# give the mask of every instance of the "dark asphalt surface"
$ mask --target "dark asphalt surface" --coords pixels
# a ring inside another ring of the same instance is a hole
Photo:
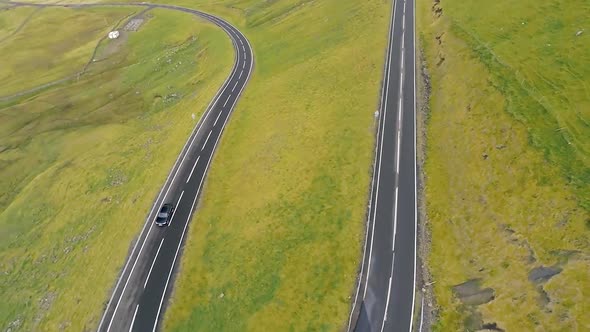
[[[174,279],[174,270],[178,268],[180,255],[186,232],[217,144],[229,117],[241,93],[248,81],[254,65],[253,54],[249,42],[242,33],[222,19],[196,10],[170,5],[142,4],[37,4],[13,2],[4,2],[20,6],[51,7],[57,6],[74,8],[104,6],[139,6],[175,10],[195,15],[207,20],[223,29],[231,39],[236,53],[234,66],[230,75],[224,83],[189,137],[158,196],[142,230],[132,249],[99,324],[97,331],[154,331],[158,328],[171,292]],[[159,227],[154,224],[155,216],[161,205],[168,202],[172,203],[176,206],[169,227]]]
[[[366,243],[359,279],[359,283],[349,321],[349,330],[360,331],[411,331],[413,318],[415,279],[417,209],[416,193],[415,72],[415,43],[414,0],[394,0],[392,10],[380,112],[374,170],[368,215]]]

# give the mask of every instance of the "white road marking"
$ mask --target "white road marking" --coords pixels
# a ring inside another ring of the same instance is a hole
[[[403,56],[404,52],[403,52],[405,48],[405,34],[406,33],[402,34],[402,59],[401,64],[402,62],[402,69],[403,67]],[[404,17],[405,19],[405,16]]]
[[[242,68],[245,68],[245,62],[243,62]]]
[[[195,168],[200,158],[200,155],[199,155],[193,166],[189,175],[186,181],[187,184],[189,182],[191,178]]]
[[[202,152],[205,147],[207,143],[209,138],[210,138],[212,131],[213,130],[211,130],[206,139],[206,140],[201,149]]]
[[[216,119],[213,126],[217,126],[216,125],[219,119],[223,112],[223,110],[221,111],[220,112],[216,118]]]
[[[242,44],[243,46],[243,43],[241,39],[238,39],[241,45]]]
[[[402,25],[405,29],[405,2],[404,4],[404,13],[402,21]]]
[[[172,169],[176,168],[172,181],[168,182],[173,172],[169,173],[165,183],[169,183],[168,188],[163,199],[164,201],[180,169],[179,165],[183,164],[186,157],[196,139],[197,135],[203,124],[211,113],[212,107],[218,101],[222,94],[221,92],[225,90],[231,78],[237,69],[238,58],[235,58],[232,73],[227,77],[223,84],[219,89],[215,98],[208,105],[204,116],[200,122],[193,130],[191,134],[192,139],[188,140],[183,147],[184,154],[179,154]],[[135,265],[141,254],[144,245],[152,229],[152,225],[153,214],[158,204],[154,204],[140,234],[140,239],[148,225],[150,225],[148,233],[144,238],[142,245],[125,283],[125,285],[112,315],[107,331],[109,331],[115,316],[122,297],[123,297],[127,284],[132,275]],[[120,284],[131,261],[129,258],[124,267],[123,272],[119,278],[109,301],[96,331],[100,331],[107,315],[109,311],[108,309],[111,305],[116,294]],[[198,13],[199,16],[204,16],[217,23],[232,37],[232,39],[236,38],[241,41],[237,35],[232,33],[226,26],[230,26],[210,15]],[[163,186],[158,195],[156,202],[160,201],[161,195],[163,193],[165,186]],[[133,254],[139,244],[137,240],[131,252]],[[245,61],[241,67],[245,68]],[[191,141],[188,149],[185,148]],[[249,42],[246,38],[246,42],[250,46]],[[252,54],[251,47],[250,48],[250,54]],[[249,71],[248,78],[251,76]],[[182,160],[179,163],[182,156]]]
[[[417,253],[417,224],[418,222],[417,201],[417,151],[416,153],[417,145],[417,134],[416,130],[417,125],[416,108],[416,78],[415,80],[416,70],[415,56],[416,48],[416,36],[415,21],[416,23],[415,14],[415,0],[412,5],[413,11],[413,47],[412,54],[414,58],[414,64],[413,69],[414,73],[413,80],[413,91],[414,101],[413,106],[414,110],[414,187],[415,205],[414,207],[415,211],[414,230],[415,240],[414,257],[414,277],[413,292],[410,323],[409,330],[411,332],[412,329],[415,301],[416,277],[416,273],[417,265],[416,267]]]
[[[177,210],[178,209],[174,208],[173,213],[169,222],[168,227],[171,225],[175,215],[175,213]],[[181,193],[181,194],[176,205],[177,206],[178,206],[183,196],[184,192],[184,189]]]
[[[107,328],[107,332],[109,332],[117,312],[119,306],[124,294],[129,281],[133,273],[135,267],[145,244],[153,227],[150,227],[147,234],[144,239],[142,245],[138,254],[135,259],[134,263],[125,283],[124,287],[118,300],[113,313],[111,319]],[[170,182],[162,201],[165,201],[168,194],[172,187],[172,185],[175,181],[181,167],[178,166],[174,175]],[[197,136],[196,134],[192,140],[181,161],[179,165],[183,164]],[[209,108],[205,116],[205,120],[210,113],[212,103],[208,106]],[[204,122],[203,120],[198,126],[196,132],[198,132]],[[152,216],[146,224],[151,222]],[[177,160],[180,158],[180,154]],[[101,324],[98,330],[100,330]],[[218,99],[220,95],[216,98]],[[184,146],[186,146],[187,141]],[[168,177],[169,179],[170,173]]]
[[[244,53],[244,57],[245,55],[245,48],[243,44],[242,45],[242,49]]]
[[[242,69],[239,75],[238,80],[242,77],[243,71]]]
[[[392,246],[392,251],[395,251],[396,234],[397,226],[397,222],[398,202],[398,192],[399,188],[396,184],[394,203],[394,225],[393,229]],[[398,173],[399,175],[399,170]]]
[[[387,315],[389,302],[391,291],[392,278],[390,275],[389,282],[386,305],[384,315],[384,319],[383,317],[381,332],[383,332],[385,325],[385,323],[387,319]]]
[[[121,295],[118,301],[117,302],[116,306],[109,324],[107,328],[107,332],[109,332],[117,312],[119,306],[125,292],[126,288],[127,287],[132,274],[140,256],[145,244],[146,243],[150,233],[153,228],[153,223],[146,236],[138,254],[133,265],[128,278],[121,293]]]
[[[373,227],[371,237],[371,242],[369,252],[367,271],[367,275],[365,281],[365,286],[363,294],[363,300],[366,296],[366,295],[370,273],[372,253],[374,241],[375,223],[375,219],[378,201],[379,186],[380,180],[382,149],[383,151],[383,139],[384,137],[383,132],[385,127],[385,123],[387,111],[388,92],[385,88],[385,86],[389,87],[389,82],[391,70],[391,60],[390,62],[393,36],[395,29],[395,23],[396,1],[393,1],[393,13],[390,25],[390,32],[387,59],[387,84],[383,86],[383,92],[385,96],[383,120],[382,124],[380,148],[379,157],[379,165],[377,173],[377,177],[376,194],[375,203],[372,220],[373,222]],[[349,330],[350,328],[350,319],[349,321]],[[364,256],[363,258],[363,264],[364,262]],[[351,316],[352,318],[352,311]]]
[[[146,286],[152,271],[153,267],[154,266],[158,256],[160,250],[164,240],[164,238],[163,237],[159,246],[153,261],[150,268],[144,284],[144,290]]]
[[[401,135],[402,107],[401,100],[400,98],[399,111],[399,129],[397,130],[396,159],[396,171],[399,176],[400,157],[401,147]]]
[[[190,213],[184,228],[172,265],[162,296],[155,321],[154,325],[153,330],[155,332],[161,309],[171,275],[178,255],[178,252],[182,243],[190,217],[191,217],[194,206],[200,192],[203,181],[205,177],[203,177],[200,184],[191,209],[191,213]],[[242,92],[245,86],[244,84],[241,88],[230,109],[231,110],[234,106]],[[229,116],[226,118],[221,130],[222,133],[229,119]],[[219,135],[213,148],[214,152],[220,139],[221,135]],[[212,153],[207,164],[205,174],[209,167],[212,157]],[[251,73],[249,70],[246,82],[249,78]],[[245,41],[249,44],[248,40]],[[250,52],[251,54],[251,47]]]
[[[136,307],[131,323],[129,330],[129,332],[131,332],[133,328],[135,319],[138,311],[139,304],[137,304]]]
[[[239,82],[240,81],[236,81],[236,84],[235,82],[234,86],[231,91],[233,93]]]
[[[164,290],[162,294],[161,300],[159,306],[156,318],[154,324],[153,328],[153,332],[155,332],[161,309],[166,292],[175,263],[176,259],[177,259],[179,250],[181,246],[189,221],[193,213],[189,213],[189,215],[185,223],[185,224],[181,238],[178,244],[177,248],[167,279]],[[196,194],[192,204],[191,211],[193,210],[196,201],[198,196],[198,190]],[[200,191],[200,186],[199,189]]]
[[[230,94],[227,99],[223,105],[224,108],[229,101],[231,97],[231,94]]]

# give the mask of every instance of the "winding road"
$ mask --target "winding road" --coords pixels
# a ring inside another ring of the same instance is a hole
[[[40,4],[16,2],[3,2],[19,6],[50,7],[67,7],[74,8],[108,6],[140,6],[148,8],[160,8],[193,14],[214,24],[224,30],[232,41],[235,52],[235,61],[231,72],[189,137],[158,195],[118,280],[98,326],[97,331],[157,331],[170,294],[184,239],[215,150],[233,109],[248,81],[254,66],[253,53],[249,42],[241,32],[229,23],[217,17],[200,11],[177,6],[141,3],[77,4]],[[176,206],[169,227],[159,227],[154,225],[154,218],[161,205],[170,202]]]
[[[415,0],[393,0],[389,37],[378,126],[374,168],[368,214],[366,239],[358,285],[348,323],[348,331],[412,331],[415,300],[417,211],[415,43]],[[189,13],[207,20],[223,29],[232,40],[236,55],[232,72],[224,83],[189,137],[158,196],[122,271],[98,327],[97,331],[157,331],[170,294],[175,271],[187,229],[215,150],[225,126],[239,97],[248,81],[254,65],[253,54],[249,42],[240,31],[222,19],[203,12],[178,6],[141,3],[129,4],[40,4],[0,1],[14,5],[44,7],[142,6],[149,8],[161,8]],[[152,223],[159,208],[165,202],[173,202],[176,207],[169,227],[159,228]]]
[[[416,263],[417,201],[416,138],[415,23],[415,0],[393,0],[392,11],[384,76],[375,159],[368,215],[365,246],[359,279],[349,320],[348,329],[361,332],[368,331],[412,331],[415,299]]]
[[[233,109],[249,79],[254,66],[253,53],[249,42],[241,32],[224,20],[200,11],[171,5],[159,5],[149,4],[150,7],[176,10],[196,15],[209,21],[223,29],[231,39],[236,53],[235,62],[231,73],[220,89],[186,143],[160,193],[150,213],[117,283],[98,327],[97,331],[156,331],[171,292],[174,274],[190,220],[200,193],[215,150]],[[160,206],[166,202],[173,202],[176,207],[169,226],[162,228],[155,226],[153,221]]]

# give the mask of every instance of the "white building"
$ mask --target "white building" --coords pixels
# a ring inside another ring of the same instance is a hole
[[[120,34],[119,31],[115,31],[117,30],[113,31],[112,31],[108,33],[108,38],[111,39],[116,39],[118,38]]]

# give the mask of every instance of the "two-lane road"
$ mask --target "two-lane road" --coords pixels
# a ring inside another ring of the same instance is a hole
[[[117,6],[138,6],[148,8],[160,8],[184,12],[205,19],[223,29],[232,41],[235,52],[235,61],[231,73],[217,93],[183,147],[154,204],[124,266],[97,328],[98,332],[107,331],[139,331],[144,332],[157,330],[172,288],[174,272],[177,267],[185,235],[215,150],[233,109],[248,81],[254,66],[253,53],[249,42],[241,32],[224,20],[203,12],[178,6],[141,3],[126,3],[50,4],[42,4],[0,1],[18,6],[49,7],[67,7],[71,8]],[[153,223],[156,215],[163,203],[173,203],[175,207],[169,226],[160,228]]]
[[[393,0],[381,104],[379,117],[374,169],[367,223],[367,231],[364,251],[359,280],[350,317],[348,330],[363,331],[400,331],[407,332],[412,330],[414,304],[415,300],[417,212],[416,145],[415,30],[415,0]]]
[[[237,101],[249,78],[253,68],[253,54],[249,43],[243,34],[230,24],[214,16],[195,10],[170,5],[150,5],[155,7],[181,11],[196,15],[210,21],[224,30],[232,40],[236,55],[233,70],[186,143],[153,208],[125,266],[99,325],[98,331],[155,331],[163,315],[164,308],[171,291],[175,268],[177,268],[183,242],[198,198],[215,150],[225,126]],[[164,202],[172,202],[176,206],[169,226],[160,228],[153,224],[155,213]]]
[[[206,13],[178,6],[141,3],[79,4],[43,4],[7,2],[19,6],[52,7],[68,7],[73,8],[107,6],[142,6],[148,8],[161,8],[185,12],[207,20],[223,29],[232,41],[235,52],[235,61],[231,73],[220,89],[189,137],[174,165],[151,210],[118,280],[99,324],[98,331],[155,331],[161,319],[168,297],[170,296],[174,274],[190,220],[200,193],[215,150],[227,122],[237,101],[249,79],[254,65],[253,54],[250,44],[242,33],[226,21]],[[168,202],[172,203],[176,206],[169,227],[158,227],[154,225],[154,218],[161,205]]]
[[[254,66],[253,53],[249,42],[242,33],[226,21],[206,13],[191,9],[177,6],[140,3],[38,4],[0,0],[0,2],[18,6],[83,8],[87,7],[132,6],[173,10],[195,15],[212,23],[223,29],[232,41],[235,53],[235,60],[231,73],[222,86],[191,133],[158,195],[152,208],[123,268],[97,329],[99,331],[156,331],[163,315],[166,303],[171,292],[174,272],[177,267],[185,235],[215,150],[232,111],[250,77]],[[163,203],[172,203],[176,206],[168,227],[159,227],[153,223],[156,215]]]

